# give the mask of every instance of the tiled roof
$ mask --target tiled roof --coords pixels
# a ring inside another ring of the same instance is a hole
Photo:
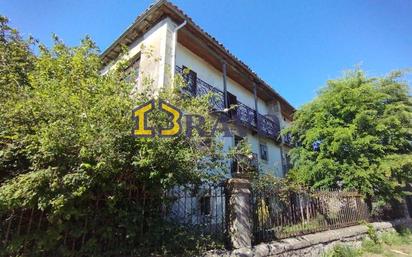
[[[256,74],[252,69],[237,57],[233,54],[221,43],[214,37],[205,31],[198,25],[185,13],[178,7],[169,1],[165,0],[158,0],[152,4],[141,14],[137,17],[132,25],[128,27],[124,33],[108,48],[103,52],[101,56],[105,64],[108,64],[107,59],[111,59],[109,56],[112,51],[117,47],[120,47],[123,39],[127,38],[128,34],[137,26],[139,22],[145,21],[145,17],[152,11],[164,5],[168,7],[181,16],[190,24],[198,30],[210,40],[217,45],[229,56],[236,62],[240,65],[250,73],[261,83],[269,90],[282,100],[291,108],[293,113],[296,109],[285,99]]]

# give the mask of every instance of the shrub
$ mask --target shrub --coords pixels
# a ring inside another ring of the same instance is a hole
[[[398,232],[387,232],[382,234],[381,237],[382,242],[388,245],[394,245],[409,244],[411,240],[411,231],[408,229],[402,229]]]
[[[376,243],[373,241],[369,239],[364,239],[366,240],[362,241],[362,249],[367,252],[376,253],[378,254],[383,252],[383,249],[382,244]]]
[[[380,244],[381,242],[378,235],[376,230],[372,224],[366,224],[368,230],[367,231],[368,237],[376,244]]]
[[[348,246],[344,245],[335,245],[333,249],[322,255],[325,257],[356,257],[361,256],[361,252],[360,250],[353,247]]]
[[[153,99],[153,93],[149,90],[131,95],[133,84],[125,80],[124,63],[104,75],[100,74],[102,65],[97,47],[89,38],[85,38],[78,47],[67,47],[57,37],[51,49],[39,44],[39,54],[35,56],[26,51],[30,46],[13,33],[12,37],[2,38],[0,45],[2,55],[11,54],[7,58],[7,79],[0,79],[1,96],[0,121],[0,235],[7,235],[8,239],[5,246],[2,236],[0,243],[1,256],[65,256],[69,255],[98,256],[123,256],[132,252],[134,256],[153,254],[173,253],[179,255],[212,245],[210,241],[199,237],[195,232],[182,229],[173,230],[172,236],[166,236],[171,230],[161,211],[168,208],[164,203],[164,193],[169,189],[188,184],[196,185],[206,180],[215,181],[222,178],[225,164],[221,144],[212,138],[205,139],[195,135],[189,138],[182,135],[171,138],[131,138],[130,132],[134,125],[131,116],[132,108]],[[185,85],[177,78],[175,87],[159,92],[159,97],[189,113],[209,117],[208,98],[183,97],[174,90]],[[148,118],[149,125],[168,124],[167,115],[154,110]],[[30,65],[21,65],[22,58],[15,58],[16,51],[20,54],[29,55]],[[5,25],[6,20],[0,19],[1,35],[7,35],[10,28]],[[15,85],[10,84],[16,76],[25,76]],[[16,41],[24,45],[23,50],[15,49]],[[28,235],[21,235],[23,231],[29,231]],[[40,227],[35,233],[33,227]],[[141,78],[149,83],[149,79]]]

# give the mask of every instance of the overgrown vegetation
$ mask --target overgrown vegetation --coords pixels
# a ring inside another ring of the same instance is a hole
[[[222,167],[225,163],[220,143],[211,138],[207,140],[196,135],[188,138],[183,135],[172,138],[132,138],[129,133],[134,125],[130,117],[133,108],[153,98],[153,93],[149,90],[131,95],[133,84],[125,80],[124,65],[120,64],[117,68],[102,76],[100,72],[101,66],[98,49],[89,38],[85,38],[79,46],[71,48],[65,45],[56,37],[52,48],[23,40],[18,32],[8,26],[6,18],[1,17],[0,30],[1,75],[0,83],[1,97],[0,120],[0,214],[3,222],[0,227],[0,234],[6,237],[7,244],[1,246],[0,256],[70,256],[74,255],[93,256],[109,256],[188,255],[216,245],[207,237],[171,223],[162,215],[168,204],[164,200],[164,192],[177,186],[196,185],[206,180],[215,181],[222,177]],[[177,79],[175,86],[161,92],[159,97],[193,114],[209,115],[207,99],[183,97],[175,92],[183,85],[182,80]],[[148,118],[151,125],[168,124],[168,116],[155,110]],[[39,54],[35,55],[29,50],[33,47],[39,47]]]
[[[376,256],[400,256],[409,254],[412,249],[410,247],[410,243],[412,240],[412,234],[410,230],[405,228],[401,229],[399,232],[385,232],[379,235],[378,235],[376,231],[372,225],[368,224],[368,237],[363,240],[360,248],[356,248],[349,246],[341,245],[337,245],[329,251],[323,254],[324,257],[350,257],[367,256],[371,255]],[[408,247],[408,252],[402,252],[403,246]]]
[[[362,253],[360,249],[356,249],[352,247],[344,245],[340,245],[338,244],[330,251],[324,254],[323,253],[323,257],[356,257],[361,256]]]
[[[370,207],[372,198],[380,199],[386,202],[393,201],[393,205],[399,204],[396,199],[404,195],[404,188],[407,182],[412,182],[412,98],[410,94],[408,84],[402,80],[402,72],[394,72],[384,77],[369,77],[362,71],[358,69],[347,73],[343,78],[328,81],[327,86],[321,90],[316,98],[311,102],[301,107],[296,113],[291,127],[282,132],[291,134],[295,147],[290,152],[293,167],[288,176],[294,181],[313,188],[333,188],[354,189],[367,196]]]

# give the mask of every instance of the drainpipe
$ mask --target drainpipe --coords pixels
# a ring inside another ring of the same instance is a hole
[[[177,37],[177,32],[187,24],[187,20],[184,20],[181,24],[174,29],[173,34],[173,53],[172,58],[173,58],[172,62],[173,66],[172,68],[171,66],[172,72],[171,71],[172,74],[174,78],[176,66],[176,55]]]
[[[257,89],[257,84],[254,80],[253,82],[253,89],[254,99],[255,115],[255,121],[257,132],[259,132],[258,115],[259,111],[258,113],[258,106]]]
[[[226,68],[226,62],[224,61],[222,61],[222,65],[223,81],[223,85],[224,101],[224,107],[225,109],[229,108],[227,92],[227,88],[226,75],[227,77],[226,71],[227,73]]]

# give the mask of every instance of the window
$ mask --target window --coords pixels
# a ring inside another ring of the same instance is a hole
[[[140,53],[130,59],[129,64],[129,65],[125,70],[126,77],[125,78],[126,81],[134,84],[135,86],[136,87],[132,90],[136,90],[138,83],[139,79],[140,65]]]
[[[211,202],[210,204],[211,199],[210,196],[202,196],[199,201],[200,207],[200,211],[201,215],[210,215],[211,213]]]
[[[182,66],[183,70],[183,76],[184,78],[186,83],[187,89],[193,96],[196,96],[197,86],[197,73],[185,66]]]
[[[267,162],[268,158],[268,149],[266,144],[260,144],[260,156],[262,160],[266,160]]]
[[[244,138],[236,135],[234,135],[234,142],[236,147],[243,139]]]
[[[234,107],[238,105],[237,98],[236,96],[229,92],[227,92],[227,96],[228,104],[227,102],[228,106],[227,107],[231,108],[228,114],[229,114],[229,118],[235,119],[237,115],[237,107]]]
[[[291,167],[290,158],[289,154],[287,152],[282,154],[283,171],[284,174],[282,175],[286,175],[288,171],[289,171]]]

